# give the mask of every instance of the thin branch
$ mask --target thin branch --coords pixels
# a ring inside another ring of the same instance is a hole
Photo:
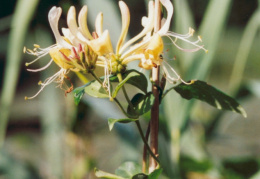
[[[147,149],[152,157],[157,163],[158,164],[161,162],[159,160],[152,151],[146,139],[145,140],[145,136],[143,134],[140,123],[138,120],[134,122],[137,124],[138,130],[145,145]]]

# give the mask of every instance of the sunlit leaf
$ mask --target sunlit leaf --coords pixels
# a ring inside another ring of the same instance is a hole
[[[128,118],[120,119],[109,118],[108,121],[108,123],[110,131],[113,129],[115,123],[119,122],[120,123],[128,123],[136,121],[138,119],[132,119]]]
[[[108,93],[102,86],[98,81],[95,80],[90,82],[86,85],[85,89],[85,93],[87,93],[89,95],[93,97],[102,98],[109,98],[109,94]]]
[[[146,94],[137,93],[132,99],[131,102],[133,106],[132,107],[129,105],[127,110],[128,114],[133,115],[141,115],[147,112],[151,109],[155,99],[152,93],[153,92],[150,92]]]
[[[94,171],[96,176],[100,178],[103,177],[101,178],[112,179],[126,179],[119,176],[105,172],[96,168],[95,169]]]
[[[236,100],[232,98],[205,82],[197,80],[192,80],[190,84],[186,84],[182,83],[173,88],[176,92],[177,92],[184,98],[189,100],[194,98],[208,103],[209,104],[219,109],[228,110],[229,110],[242,114],[245,118],[247,115],[245,111],[239,104]]]
[[[137,164],[133,162],[126,162],[124,163],[117,169],[116,168],[115,174],[120,176],[124,178],[129,178],[129,179],[133,177],[133,176],[142,172],[141,168],[142,167]]]
[[[251,17],[248,23],[247,24],[243,34],[239,48],[237,51],[236,59],[233,66],[232,74],[231,74],[229,86],[233,93],[237,92],[243,78],[243,73],[245,69],[247,60],[249,59],[248,57],[250,53],[254,41],[259,30],[260,24],[260,8],[258,8]]]

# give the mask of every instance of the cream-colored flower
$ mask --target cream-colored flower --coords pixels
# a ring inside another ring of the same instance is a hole
[[[193,52],[197,51],[201,49],[207,53],[208,52],[203,46],[198,43],[202,41],[200,35],[197,41],[190,41],[189,38],[193,36],[194,30],[190,27],[188,34],[184,35],[179,34],[169,31],[170,25],[172,19],[173,13],[173,6],[170,0],[160,0],[160,1],[167,11],[167,18],[162,20],[163,23],[161,28],[158,32],[154,32],[154,18],[156,16],[154,8],[154,5],[149,6],[149,13],[148,17],[143,17],[142,24],[146,30],[147,26],[149,30],[145,31],[145,36],[138,36],[138,38],[143,37],[140,43],[134,45],[126,52],[121,55],[122,60],[122,64],[126,64],[132,61],[136,60],[140,60],[139,67],[149,70],[160,65],[162,68],[167,80],[174,83],[180,80],[184,82],[172,67],[164,60],[162,58],[163,49],[164,45],[162,39],[164,36],[170,39],[173,45],[174,45],[179,49],[186,52]],[[185,49],[180,47],[177,43],[178,39],[194,46],[194,48],[190,49]],[[133,40],[131,40],[125,44],[131,44]],[[123,48],[119,51],[121,52],[126,48]],[[154,3],[150,1],[151,4]],[[148,18],[152,16],[153,18]]]
[[[191,52],[202,49],[206,51],[203,46],[197,45],[201,38],[195,42],[188,41],[195,31],[191,29],[187,35],[181,35],[169,31],[170,24],[173,13],[173,7],[170,0],[160,0],[160,1],[167,11],[167,17],[159,31],[155,33],[154,30],[155,19],[156,13],[153,1],[149,1],[148,10],[148,16],[142,19],[143,30],[133,38],[125,42],[128,31],[130,20],[130,13],[128,7],[123,1],[119,1],[119,7],[121,12],[122,22],[122,29],[114,52],[108,30],[103,30],[103,14],[99,13],[96,19],[95,26],[95,32],[91,34],[87,25],[87,14],[88,10],[87,6],[83,6],[78,16],[78,22],[76,19],[76,11],[74,6],[70,7],[67,16],[67,22],[68,28],[62,28],[62,35],[59,33],[58,24],[62,11],[60,7],[53,7],[49,12],[48,19],[57,43],[45,49],[43,49],[36,45],[34,50],[27,50],[28,53],[38,56],[35,60],[29,63],[26,63],[27,66],[33,63],[45,55],[49,53],[52,59],[50,61],[46,66],[39,69],[27,69],[33,72],[41,71],[47,68],[53,61],[60,67],[60,71],[55,74],[51,77],[46,79],[41,85],[40,91],[33,97],[37,96],[44,87],[52,82],[62,83],[68,72],[73,71],[88,72],[95,69],[95,66],[99,66],[104,67],[105,78],[104,82],[104,86],[110,89],[108,76],[111,74],[115,74],[124,72],[128,63],[136,60],[140,61],[139,66],[147,70],[161,65],[164,70],[166,75],[170,76],[166,79],[172,79],[169,81],[176,81],[180,79],[179,75],[160,57],[163,52],[163,44],[162,37],[168,37],[176,47],[182,50]],[[195,49],[183,49],[177,45],[177,40],[182,40],[195,46]],[[176,78],[172,77],[166,69],[170,69],[178,77]],[[167,67],[164,66],[165,62]]]
[[[89,71],[95,69],[97,59],[97,55],[88,44],[88,42],[94,39],[90,34],[86,26],[86,17],[87,8],[88,7],[84,6],[81,11],[81,15],[79,21],[80,26],[78,29],[75,19],[75,8],[71,7],[68,13],[67,22],[69,28],[62,28],[63,35],[61,35],[58,29],[58,23],[62,12],[61,8],[53,7],[49,12],[48,18],[49,22],[57,43],[47,48],[43,49],[38,45],[35,45],[35,48],[32,50],[24,48],[24,52],[37,56],[37,58],[31,62],[25,64],[28,66],[38,60],[45,55],[50,54],[51,58],[50,62],[45,66],[41,68],[37,69],[28,69],[28,71],[35,72],[41,71],[49,67],[53,61],[60,67],[60,70],[52,76],[48,78],[43,82],[40,82],[41,87],[39,91],[35,95],[31,97],[26,97],[26,99],[31,99],[35,97],[48,85],[53,82],[57,83],[61,86],[64,82],[64,78],[68,79],[67,74],[71,71],[87,73]]]

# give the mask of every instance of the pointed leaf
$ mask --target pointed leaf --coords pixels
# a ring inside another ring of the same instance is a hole
[[[162,168],[158,168],[160,169],[156,169],[151,173],[149,174],[148,179],[158,179],[160,174],[162,173]]]
[[[172,88],[184,98],[189,100],[193,98],[206,102],[211,105],[219,109],[228,110],[229,110],[242,114],[245,118],[247,115],[244,109],[237,103],[235,99],[232,98],[215,88],[205,82],[197,80],[193,80],[192,79],[191,84],[186,84],[182,83]]]
[[[127,71],[127,72],[123,74],[123,78],[125,78],[129,75],[131,74],[132,77],[126,82],[138,88],[145,93],[147,93],[147,88],[148,84],[147,79],[144,74],[135,70],[131,70]]]
[[[85,90],[85,92],[89,95],[93,97],[102,98],[109,98],[109,94],[108,93],[101,85],[98,81],[95,80],[90,82],[86,85]]]
[[[123,74],[122,73],[123,81],[118,84],[115,89],[112,96],[115,97],[122,86],[126,83],[130,84],[138,88],[144,92],[145,93],[147,93],[147,85],[148,85],[146,77],[141,73],[135,70],[130,70]],[[118,79],[116,78],[110,77],[111,82],[118,82]]]
[[[141,168],[142,167],[137,164],[133,162],[127,162],[123,163],[117,170],[116,168],[115,174],[120,176],[124,178],[127,178],[131,179],[133,176],[142,172]]]
[[[131,101],[133,105],[133,110],[129,105],[127,110],[128,114],[135,116],[136,115],[141,115],[147,112],[151,109],[155,99],[151,91],[145,95],[140,93],[136,94]]]
[[[108,121],[108,123],[110,131],[113,129],[115,123],[119,122],[120,123],[128,123],[136,121],[138,119],[132,119],[128,118],[120,119],[109,118]]]
[[[134,179],[150,179],[147,177],[149,176],[143,173],[140,173],[135,175],[131,178]]]
[[[119,176],[105,172],[96,168],[94,170],[96,176],[100,178],[103,177],[101,178],[112,179],[126,179]]]

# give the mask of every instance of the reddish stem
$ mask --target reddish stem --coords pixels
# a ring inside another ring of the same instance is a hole
[[[155,156],[158,156],[158,141],[159,121],[159,102],[160,104],[159,97],[159,93],[158,86],[160,86],[159,73],[160,75],[160,68],[158,65],[157,67],[153,67],[152,72],[152,79],[154,83],[152,87],[152,91],[155,98],[154,104],[151,110],[150,132],[150,147]],[[154,30],[155,34],[158,30],[159,31],[161,23],[161,17],[160,0],[155,0],[155,5],[156,17]],[[151,156],[150,158],[149,171],[150,173],[156,169],[157,163]]]

